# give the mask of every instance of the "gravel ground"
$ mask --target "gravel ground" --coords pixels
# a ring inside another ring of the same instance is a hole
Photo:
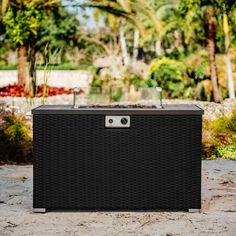
[[[202,213],[168,212],[68,212],[49,212],[46,214],[36,214],[32,213],[32,166],[0,166],[0,236],[5,236],[12,235],[16,236],[31,235],[45,236],[60,235],[74,235],[119,236],[132,235],[136,236],[143,235],[172,236],[177,235],[190,236],[199,235],[210,236],[208,235],[232,236],[236,236],[236,160],[218,160],[216,161],[203,161],[202,186]]]

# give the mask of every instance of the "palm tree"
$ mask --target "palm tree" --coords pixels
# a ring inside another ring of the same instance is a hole
[[[235,92],[234,85],[233,72],[231,59],[230,50],[230,41],[229,32],[228,15],[225,13],[224,12],[223,19],[223,29],[225,37],[225,48],[226,56],[227,74],[228,88],[229,94],[229,98],[235,98]]]
[[[213,98],[215,102],[222,102],[222,95],[219,86],[217,68],[215,56],[216,52],[215,50],[216,46],[216,34],[217,26],[216,14],[215,9],[211,3],[211,2],[203,0],[183,0],[179,1],[179,5],[178,9],[180,16],[179,26],[180,26],[184,36],[185,44],[190,44],[190,42],[195,42],[199,39],[206,42],[207,49],[209,58],[210,68],[211,81],[213,90]]]
[[[129,65],[130,62],[125,35],[124,28],[126,21],[130,22],[134,27],[134,50],[133,48],[134,55],[133,59],[137,53],[137,49],[139,42],[139,35],[144,34],[145,30],[145,21],[150,21],[157,34],[161,31],[160,20],[156,16],[156,14],[151,5],[152,0],[89,0],[85,3],[80,3],[75,0],[73,1],[69,1],[70,6],[74,6],[95,8],[106,13],[112,14],[118,18],[120,23],[119,32],[120,42],[123,59],[125,65]]]
[[[223,21],[222,22],[225,41],[226,65],[227,76],[229,96],[231,98],[235,98],[235,93],[233,75],[232,65],[230,51],[229,21],[229,17],[232,12],[236,10],[236,2],[229,0],[202,0],[200,1],[194,1],[196,6],[198,3],[198,8],[205,12],[205,22],[207,26],[207,45],[210,60],[211,76],[213,88],[214,97],[215,101],[221,101],[222,97],[219,91],[218,86],[218,82],[216,66],[215,59],[216,35],[217,29],[218,31],[221,25],[217,22]],[[192,0],[189,5],[194,5]],[[184,1],[187,3],[189,1]]]
[[[236,2],[231,0],[201,0],[200,3],[202,9],[208,9],[209,16],[210,14],[212,18],[212,21],[208,16],[208,20],[213,24],[212,27],[208,27],[209,30],[214,29],[214,31],[216,31],[220,31],[221,24],[223,26],[222,30],[224,34],[224,39],[226,58],[226,67],[227,77],[228,87],[229,97],[231,98],[235,98],[235,93],[233,77],[232,62],[231,63],[230,46],[229,25],[229,18],[231,13],[236,10]],[[211,36],[211,32],[209,32],[209,36]],[[214,32],[214,37],[216,34],[216,32]],[[214,41],[216,41],[215,38]]]
[[[235,98],[235,90],[234,85],[233,72],[231,59],[230,50],[230,44],[229,25],[229,19],[230,13],[234,11],[236,8],[236,3],[235,1],[227,0],[216,0],[218,1],[214,1],[214,3],[216,7],[221,15],[223,19],[223,29],[225,41],[226,64],[227,78],[228,84],[229,98]]]
[[[7,33],[15,44],[17,48],[18,64],[18,84],[23,86],[28,87],[31,80],[34,91],[36,84],[36,74],[35,61],[36,53],[35,46],[37,39],[38,32],[40,29],[40,23],[43,17],[43,13],[57,6],[60,0],[50,0],[46,1],[40,0],[2,0],[2,8],[3,20],[6,26]],[[28,56],[30,59],[30,69],[28,72]],[[28,13],[29,13],[30,11],[30,17]]]
[[[194,46],[194,42],[196,42],[196,46],[199,46],[199,39],[202,40],[206,40],[207,49],[209,57],[211,79],[213,91],[213,95],[214,101],[218,102],[222,102],[222,97],[218,82],[217,69],[215,56],[216,38],[216,32],[217,26],[216,14],[215,9],[212,3],[206,0],[174,0],[176,1],[168,0],[159,0],[157,6],[157,10],[160,11],[160,10],[164,11],[163,21],[165,21],[164,32],[165,34],[169,31],[179,32],[180,37],[183,47],[187,47]],[[205,38],[203,39],[203,33],[205,34]]]
[[[209,55],[210,63],[211,78],[212,82],[213,91],[214,101],[217,102],[221,102],[222,100],[222,95],[219,89],[218,79],[217,72],[216,62],[215,58],[216,38],[216,32],[217,22],[215,16],[215,12],[214,8],[210,6],[206,8],[206,15],[207,35],[207,47]]]

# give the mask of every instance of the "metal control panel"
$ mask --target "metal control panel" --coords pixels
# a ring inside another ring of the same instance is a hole
[[[108,128],[130,128],[130,116],[105,116],[105,127]]]

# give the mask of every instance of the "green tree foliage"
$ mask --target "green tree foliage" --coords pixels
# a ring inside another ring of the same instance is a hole
[[[38,0],[33,1],[29,0],[8,0],[2,2],[3,23],[5,24],[6,32],[12,42],[14,43],[18,50],[18,83],[27,86],[25,88],[32,87],[33,93],[37,92],[36,91],[36,70],[35,64],[36,52],[35,45],[38,38],[39,32],[41,28],[41,22],[48,12],[53,9],[58,7],[59,1],[53,0],[46,1]],[[28,75],[27,70],[28,72],[27,66],[28,52],[29,50],[30,66],[30,70]],[[30,87],[30,81],[27,80],[31,77],[32,83]]]
[[[40,30],[41,24],[40,24],[44,16],[44,12],[30,7],[30,6],[26,5],[24,9],[24,10],[21,11],[17,10],[16,11],[10,6],[3,18],[3,22],[5,23],[6,27],[6,31],[8,35],[11,39],[16,45],[17,46],[27,44],[29,44],[32,40],[33,42],[38,35],[38,31]]]
[[[180,8],[182,12],[181,13],[185,21],[184,26],[187,42],[193,37],[198,37],[199,33],[199,29],[202,29],[203,35],[205,39],[205,43],[208,51],[210,66],[211,77],[213,92],[214,99],[217,103],[222,101],[222,96],[219,87],[215,55],[216,53],[215,48],[216,50],[216,39],[217,25],[218,25],[216,17],[216,11],[210,2],[206,3],[202,0],[185,0],[181,1]]]
[[[63,63],[64,56],[67,51],[78,46],[78,35],[80,31],[80,24],[78,20],[75,15],[68,13],[63,7],[59,7],[56,11],[51,12],[42,19],[41,24],[41,29],[38,36],[36,43],[37,50],[39,50],[44,56],[45,61],[47,61],[49,55],[45,54],[45,47],[48,45],[49,49],[48,53],[51,53],[57,50],[60,50],[60,55]]]
[[[77,40],[76,35],[79,23],[75,16],[71,15],[60,6],[60,1],[51,0],[47,1],[37,0],[33,1],[27,0],[21,1],[15,0],[11,0],[5,8],[6,10],[3,16],[3,22],[5,26],[7,35],[18,49],[18,82],[27,86],[31,83],[30,87],[34,95],[36,91],[36,54],[39,50],[43,53],[44,48],[47,46],[51,51],[60,50],[63,57],[67,48],[71,46],[72,47]],[[27,61],[29,58],[29,76],[27,72]],[[46,61],[49,55],[44,55]],[[30,77],[30,81],[26,80]]]
[[[171,93],[174,98],[174,93],[178,93],[179,87],[180,87],[182,83],[183,73],[184,71],[181,64],[177,61],[167,58],[163,57],[165,58],[154,60],[153,60],[150,66],[149,74],[150,78],[151,79],[156,81],[158,86],[163,88],[168,93],[169,97]]]

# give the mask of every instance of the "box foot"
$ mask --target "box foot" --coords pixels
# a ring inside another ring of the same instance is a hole
[[[188,209],[188,212],[191,213],[201,213],[201,209]]]
[[[33,208],[33,212],[36,213],[46,213],[46,208]]]

